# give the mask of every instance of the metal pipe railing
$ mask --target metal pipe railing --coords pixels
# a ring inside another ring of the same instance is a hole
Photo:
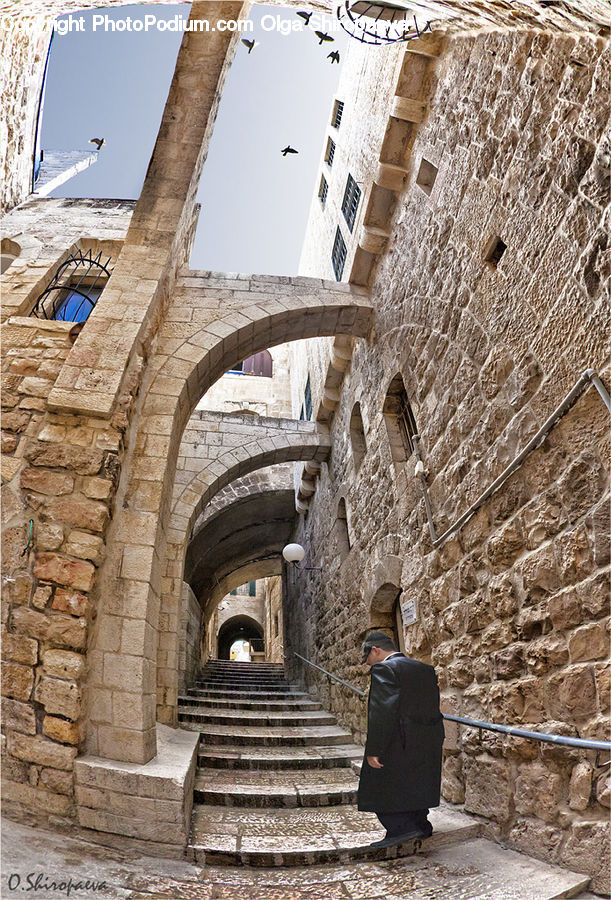
[[[433,517],[429,491],[424,472],[420,473],[420,479],[423,491],[427,519],[433,547],[437,548],[469,521],[485,501],[489,499],[522,464],[529,455],[541,444],[557,421],[573,406],[590,383],[596,388],[611,414],[611,398],[604,384],[594,369],[586,369],[574,386],[523,449],[503,471],[460,517],[447,529],[441,535],[437,536]],[[417,460],[421,462],[418,434],[416,437]]]
[[[611,742],[583,739],[537,732],[473,719],[449,714],[442,714],[445,721],[452,721],[467,726],[541,742],[587,750],[593,750],[611,752]],[[312,667],[322,672],[330,678],[342,684],[362,697],[367,697],[367,692],[362,690],[340,678],[322,667],[312,662],[294,651],[289,651],[295,656]]]
[[[576,748],[611,752],[611,742],[598,741],[585,739],[573,738],[561,735],[555,735],[526,730],[508,726],[471,719],[450,714],[443,714],[444,719],[468,726],[490,731],[503,733],[508,735],[541,742]]]
[[[340,678],[322,667],[312,662],[294,651],[289,651],[295,656],[312,667],[322,672],[333,680],[343,685],[364,698],[368,693],[362,690]]]

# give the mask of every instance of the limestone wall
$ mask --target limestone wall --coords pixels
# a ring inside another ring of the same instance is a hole
[[[371,604],[385,583],[417,602],[418,622],[404,628],[407,652],[436,664],[447,711],[542,731],[605,739],[609,708],[608,618],[609,415],[593,387],[582,396],[519,470],[442,549],[432,549],[413,454],[404,464],[392,453],[382,407],[391,378],[401,372],[417,423],[437,533],[450,525],[498,475],[546,419],[588,366],[599,370],[608,387],[608,263],[604,225],[609,186],[606,80],[609,72],[609,49],[599,40],[547,34],[491,32],[452,40],[440,63],[438,88],[412,150],[412,166],[392,223],[389,250],[379,264],[371,294],[377,310],[374,340],[357,344],[332,427],[333,447],[297,539],[309,547],[311,563],[324,569],[305,574],[288,594],[286,633],[299,652],[363,688],[367,683],[358,652],[359,637],[381,614]],[[607,890],[604,860],[610,798],[606,771],[595,754],[568,750],[462,729],[448,745],[444,769],[443,795],[486,819],[488,833],[530,853],[595,875],[594,885]],[[304,672],[346,724],[362,735],[365,711],[361,700]],[[368,449],[357,472],[349,439],[350,411],[359,399]],[[337,499],[345,495],[352,548],[343,563],[335,533]],[[432,193],[426,193],[414,182],[423,157],[439,168]],[[499,237],[506,247],[499,260],[485,258]]]
[[[200,605],[195,595],[188,584],[183,585],[178,667],[179,671],[179,692],[184,692],[196,679],[202,664],[201,642],[202,622],[202,613]]]
[[[124,421],[120,414],[110,421],[66,415],[46,416],[46,399],[73,343],[69,335],[72,324],[30,318],[14,317],[3,326],[2,423],[2,511],[3,795],[6,812],[28,808],[40,816],[72,812],[72,768],[78,749],[84,747],[87,694],[84,685],[88,628],[96,613],[92,595],[96,572],[105,557],[105,538],[112,507],[121,452]]]
[[[265,579],[265,622],[267,661],[278,663],[283,662],[283,645],[284,637],[282,593],[282,577],[275,576]]]

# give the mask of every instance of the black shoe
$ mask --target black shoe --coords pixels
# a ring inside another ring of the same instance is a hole
[[[392,836],[388,835],[383,839],[379,841],[371,843],[369,846],[372,848],[383,848],[392,846],[414,840],[429,837],[432,832],[432,826],[429,834],[419,828],[415,828],[408,832]]]

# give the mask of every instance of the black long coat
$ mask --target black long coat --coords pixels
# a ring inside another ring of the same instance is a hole
[[[443,720],[439,707],[439,692],[436,674],[433,667],[398,653],[371,667],[371,683],[369,695],[367,738],[358,794],[358,810],[385,813],[424,809],[438,806],[440,801],[442,747],[444,736]],[[370,768],[366,756],[376,756],[384,766],[380,769]]]

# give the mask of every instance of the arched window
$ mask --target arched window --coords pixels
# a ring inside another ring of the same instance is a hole
[[[349,553],[351,548],[347,517],[347,509],[345,499],[341,498],[338,504],[337,515],[335,527],[335,534],[338,547],[338,553],[341,560],[345,560]]]
[[[271,355],[266,349],[249,357],[231,368],[229,372],[235,374],[245,374],[263,377],[272,377],[273,373],[273,363]]]
[[[414,451],[414,435],[418,434],[415,418],[408,399],[402,376],[398,373],[392,380],[386,396],[383,408],[383,412],[392,454],[395,463],[405,462]]]
[[[356,472],[360,468],[362,461],[367,451],[366,441],[361,411],[360,403],[356,402],[353,408],[350,421],[350,435],[353,458]]]
[[[97,302],[111,274],[109,267],[110,258],[103,262],[101,250],[94,258],[91,249],[85,253],[78,249],[59,266],[48,286],[38,298],[31,314],[35,317],[62,321],[79,322],[86,321]]]

